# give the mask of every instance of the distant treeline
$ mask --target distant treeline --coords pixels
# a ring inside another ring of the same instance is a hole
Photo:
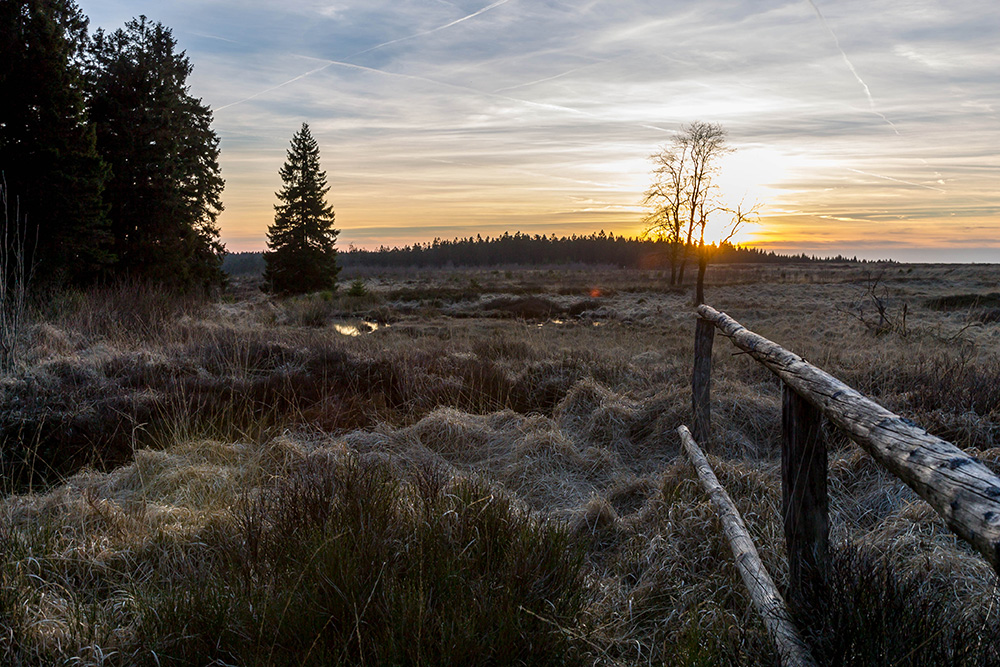
[[[668,266],[669,243],[657,240],[619,236],[602,231],[588,236],[550,236],[506,233],[494,238],[481,236],[444,240],[440,239],[406,246],[380,247],[376,250],[351,249],[338,253],[339,264],[344,267],[404,268],[413,267],[482,267],[512,265],[558,265],[562,264],[609,265],[625,268],[661,269]],[[721,263],[769,263],[773,264],[858,261],[856,257],[817,258],[805,255],[783,255],[754,248],[725,244],[714,253],[713,261]],[[250,275],[262,273],[264,265],[262,252],[227,253],[222,269],[230,275]],[[690,251],[693,258],[695,250],[693,246]]]

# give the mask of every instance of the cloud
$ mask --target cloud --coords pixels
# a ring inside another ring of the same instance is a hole
[[[648,156],[683,123],[698,119],[725,123],[734,146],[755,157],[761,151],[782,168],[750,169],[745,179],[760,178],[768,212],[800,211],[802,228],[861,242],[887,237],[891,219],[912,225],[913,240],[936,238],[938,227],[954,213],[1000,235],[1000,195],[997,190],[1000,89],[995,83],[1000,5],[973,0],[887,0],[875,6],[861,0],[817,1],[821,16],[803,0],[704,0],[625,0],[570,3],[553,0],[285,0],[177,0],[80,0],[93,25],[113,28],[140,11],[171,26],[194,66],[191,91],[215,108],[227,188],[221,226],[227,243],[262,247],[288,139],[303,120],[309,122],[321,146],[344,243],[376,243],[377,231],[411,237],[438,229],[529,228],[594,224],[623,233],[639,229],[638,203],[649,178]],[[795,226],[776,218],[759,226],[761,238],[779,233],[795,239]],[[838,233],[833,217],[857,221]],[[886,130],[888,118],[901,136]]]

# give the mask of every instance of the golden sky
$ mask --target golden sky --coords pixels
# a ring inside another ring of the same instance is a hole
[[[320,145],[343,248],[511,232],[585,234],[602,229],[629,235],[641,232],[642,194],[650,180],[649,156],[683,124],[696,120],[722,123],[736,152],[723,167],[726,192],[762,202],[762,219],[740,240],[783,251],[921,260],[1000,262],[1000,4],[990,0],[796,0],[498,0],[288,0],[280,4],[262,0],[82,0],[92,28],[115,29],[140,12],[169,26],[192,62],[191,91],[214,109],[226,187],[221,225],[224,243],[233,251],[263,248],[288,141],[304,120]]]

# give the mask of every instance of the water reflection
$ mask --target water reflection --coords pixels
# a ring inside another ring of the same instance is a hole
[[[553,319],[535,324],[539,328],[554,325],[560,326],[570,324],[580,324],[579,320]],[[594,327],[605,326],[607,323],[603,321],[591,321],[590,324]]]
[[[374,332],[380,328],[389,325],[381,325],[377,322],[364,320],[357,324],[335,323],[331,326],[339,333],[348,336],[357,336]]]

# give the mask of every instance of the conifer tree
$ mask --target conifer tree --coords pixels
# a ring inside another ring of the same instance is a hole
[[[311,134],[307,124],[303,123],[302,127],[292,138],[286,161],[279,172],[284,185],[276,195],[281,203],[275,205],[275,220],[268,230],[268,251],[264,255],[266,265],[264,278],[267,286],[271,291],[288,294],[297,294],[335,288],[338,271],[335,243],[339,232],[333,228],[335,211],[326,201],[326,195],[329,191],[325,173],[320,168],[318,144]]]
[[[88,68],[91,118],[96,127],[98,150],[112,171],[104,196],[109,206],[116,273],[148,279],[178,287],[209,286],[222,281],[221,264],[223,250],[216,221],[222,209],[221,196],[224,185],[219,166],[219,139],[211,127],[212,110],[190,94],[187,79],[193,69],[184,52],[178,52],[170,29],[141,15],[113,33],[97,30],[90,48]]]
[[[0,168],[9,210],[0,213],[0,219],[23,220],[28,229],[7,228],[8,237],[0,241],[11,246],[14,234],[23,237],[23,260],[34,269],[36,286],[89,282],[112,260],[105,208],[100,197],[108,171],[96,152],[94,129],[87,123],[81,62],[87,42],[87,20],[73,0],[3,0],[0,4]]]

